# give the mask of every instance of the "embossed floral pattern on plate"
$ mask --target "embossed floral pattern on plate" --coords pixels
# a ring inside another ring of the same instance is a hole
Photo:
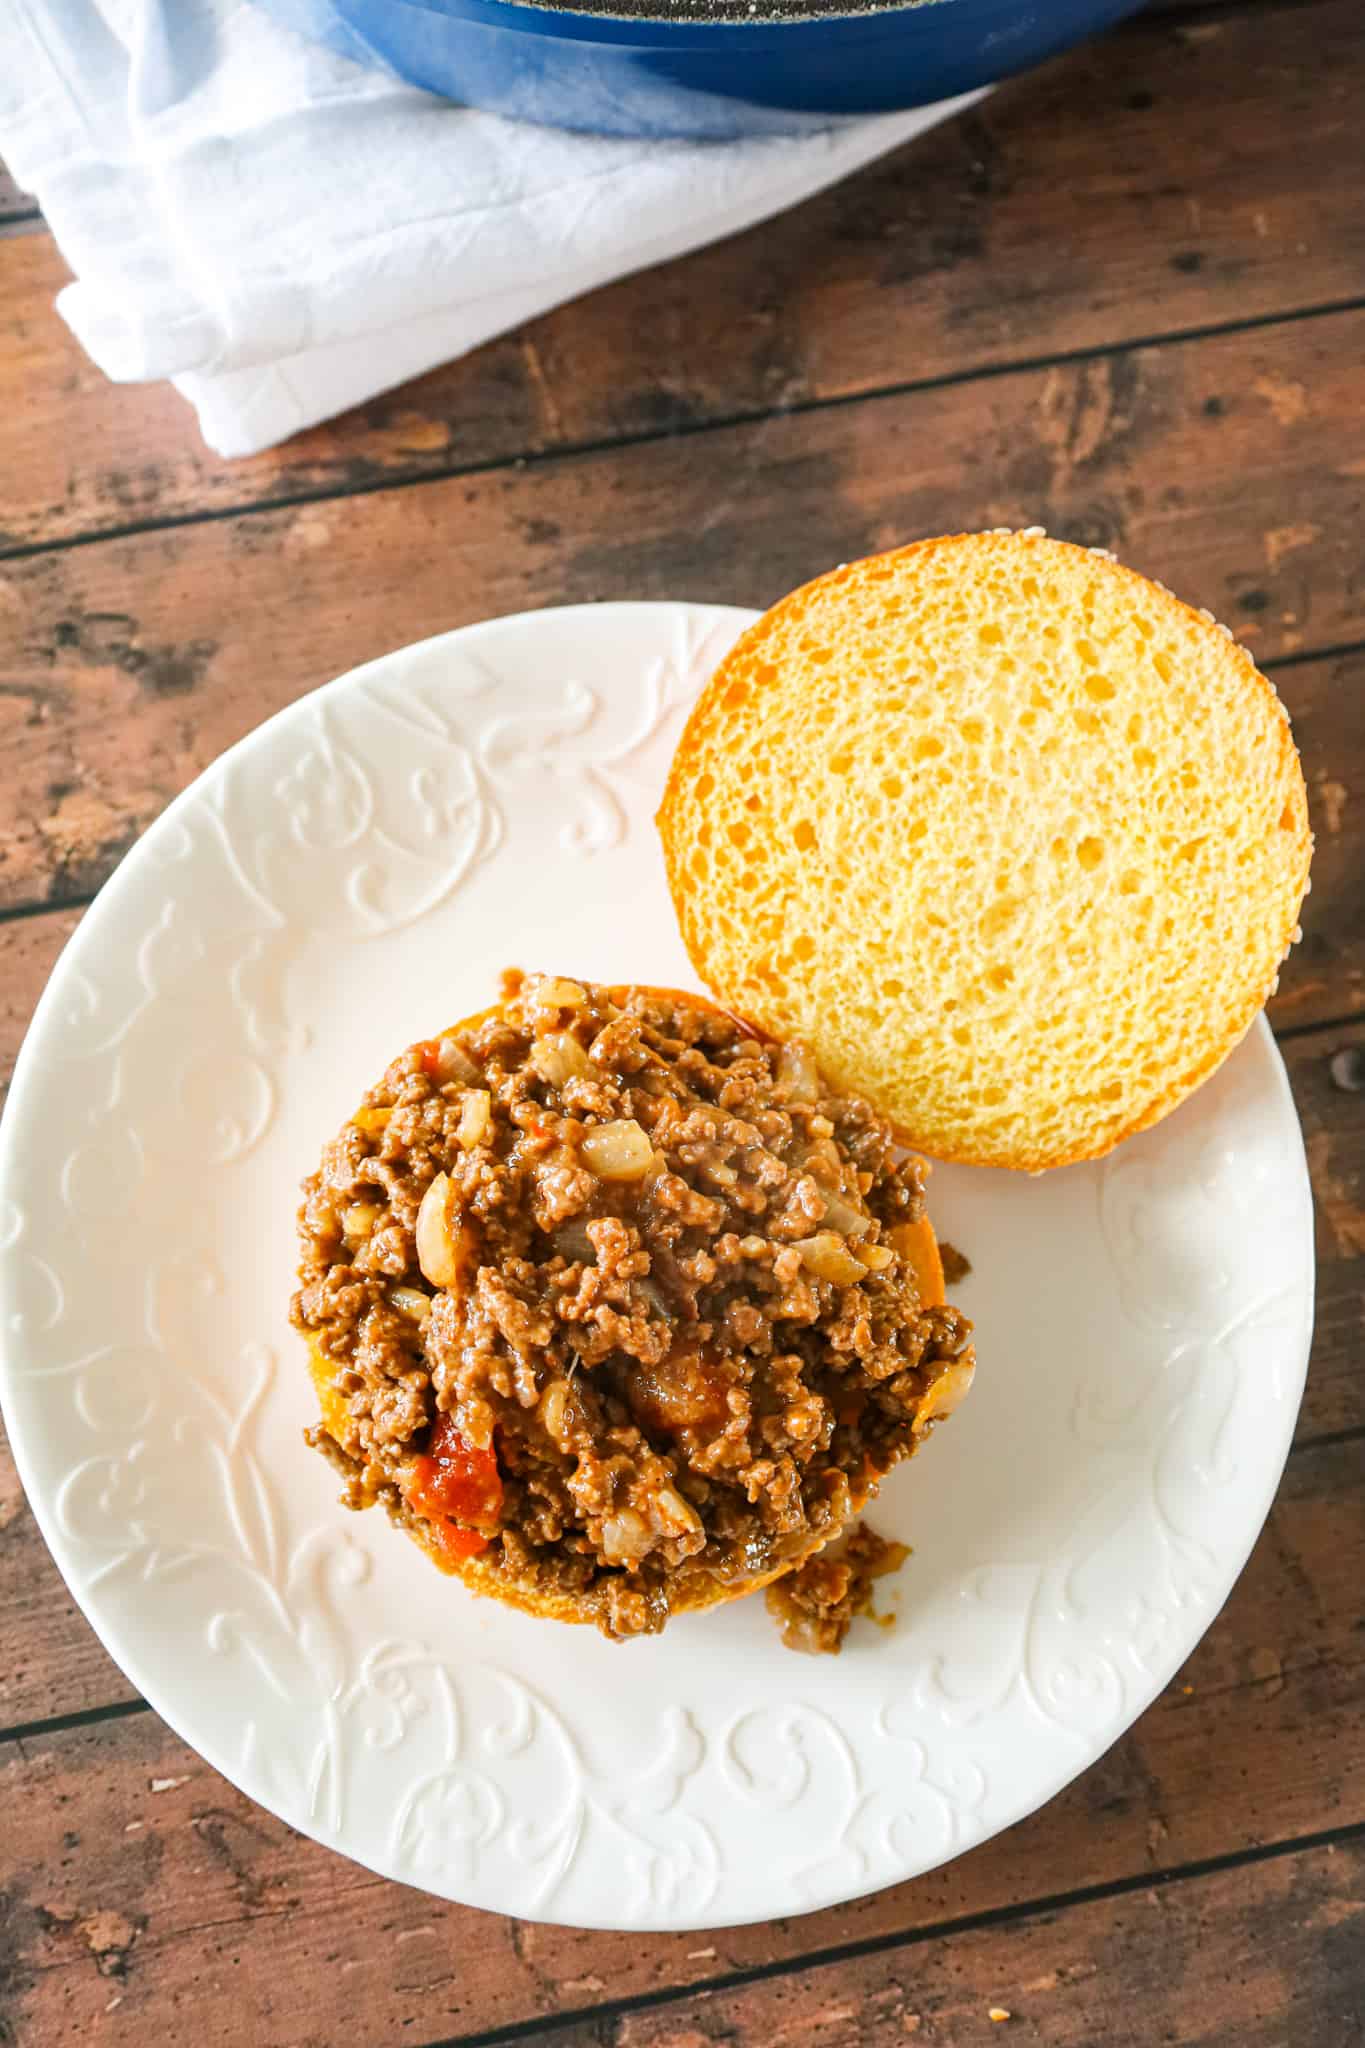
[[[755,1604],[681,1621],[660,1640],[619,1647],[471,1599],[379,1521],[340,1510],[331,1473],[299,1441],[312,1404],[300,1347],[287,1327],[295,1186],[328,1133],[396,1048],[481,1005],[509,961],[610,979],[692,981],[668,902],[651,817],[685,708],[749,614],[664,604],[575,608],[498,621],[397,652],[294,705],[223,758],[146,835],[88,914],[55,973],[23,1052],[0,1137],[0,1390],[26,1487],[71,1590],[135,1685],[218,1769],[300,1829],[391,1876],[491,1909],[602,1926],[700,1928],[824,1905],[924,1871],[1031,1810],[1087,1765],[1164,1685],[1225,1598],[1270,1505],[1300,1398],[1312,1313],[1311,1211],[1301,1140],[1280,1061],[1263,1023],[1192,1102],[1105,1162],[1036,1179],[941,1168],[932,1185],[935,1220],[975,1261],[959,1298],[978,1323],[982,1368],[970,1403],[883,1495],[873,1520],[914,1548],[891,1592],[892,1629],[859,1624],[839,1660],[793,1659]]]

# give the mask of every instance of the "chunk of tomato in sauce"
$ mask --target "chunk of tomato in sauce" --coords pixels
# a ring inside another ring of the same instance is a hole
[[[453,1560],[463,1560],[480,1554],[488,1548],[490,1539],[479,1531],[465,1527],[442,1515],[427,1515],[427,1523],[431,1538],[437,1549]]]
[[[438,1544],[454,1557],[470,1557],[485,1549],[501,1513],[504,1489],[494,1449],[472,1446],[448,1415],[441,1413],[433,1424],[426,1453],[414,1459],[406,1490],[409,1504],[430,1522]]]

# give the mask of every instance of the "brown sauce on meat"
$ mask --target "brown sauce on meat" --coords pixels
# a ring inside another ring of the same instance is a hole
[[[932,1425],[924,1396],[967,1350],[970,1326],[951,1306],[925,1306],[892,1234],[923,1213],[923,1165],[898,1153],[887,1125],[865,1104],[830,1092],[802,1048],[773,1045],[713,1006],[683,994],[510,976],[502,1008],[400,1056],[326,1150],[300,1209],[301,1275],[292,1315],[330,1370],[335,1399],[311,1440],[345,1470],[349,1505],[382,1501],[452,1555],[474,1555],[511,1582],[568,1597],[613,1637],[654,1631],[702,1585],[744,1585],[809,1554]]]
[[[972,1268],[970,1260],[958,1247],[945,1240],[939,1240],[939,1252],[946,1285],[955,1285],[970,1274]]]
[[[805,1653],[822,1654],[838,1653],[855,1616],[871,1613],[875,1580],[899,1569],[909,1554],[908,1547],[882,1538],[860,1521],[848,1536],[839,1540],[829,1551],[822,1552],[769,1586],[765,1598],[770,1613],[779,1626],[785,1647]]]

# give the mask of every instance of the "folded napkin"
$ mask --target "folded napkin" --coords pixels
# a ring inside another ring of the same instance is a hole
[[[719,143],[646,142],[566,134],[459,107],[370,71],[297,36],[243,0],[0,0],[0,151],[19,182],[35,193],[77,280],[58,295],[58,309],[99,368],[119,382],[169,378],[196,409],[204,439],[222,456],[250,454],[453,357],[577,293],[741,228],[790,205],[970,103],[976,94],[906,113],[846,123],[812,136]]]

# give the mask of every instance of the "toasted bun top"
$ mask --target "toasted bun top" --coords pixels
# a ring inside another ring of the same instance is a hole
[[[1272,687],[1223,627],[1109,557],[1028,531],[935,539],[840,568],[788,596],[742,637],[702,694],[679,744],[658,821],[683,938],[701,976],[723,1001],[775,1034],[802,1037],[837,1084],[870,1097],[913,1145],[941,1158],[1034,1169],[1097,1156],[1175,1107],[1234,1047],[1274,987],[1306,889],[1311,848],[1304,783],[1287,716]]]

